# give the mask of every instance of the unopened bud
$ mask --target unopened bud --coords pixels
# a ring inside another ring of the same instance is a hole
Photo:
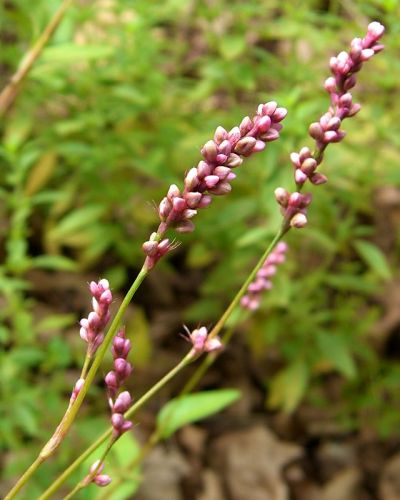
[[[302,213],[297,213],[291,218],[290,222],[290,226],[296,228],[301,228],[305,227],[307,223],[307,219],[305,215]]]

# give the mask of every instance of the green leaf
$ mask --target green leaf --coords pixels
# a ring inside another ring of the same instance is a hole
[[[386,257],[380,249],[375,245],[371,243],[364,240],[356,240],[353,244],[356,250],[360,256],[373,272],[379,277],[384,280],[388,280],[392,278],[392,272],[387,261]]]
[[[111,57],[114,52],[117,49],[111,45],[79,45],[72,43],[66,43],[64,44],[56,45],[45,48],[41,57],[41,63],[45,64],[49,62],[59,65],[62,65],[67,62],[74,62],[81,60],[92,60]]]
[[[43,255],[35,257],[31,260],[31,266],[33,267],[45,269],[56,270],[73,271],[77,270],[77,263],[70,259],[64,256],[58,255]]]
[[[246,48],[246,40],[244,36],[224,36],[220,39],[220,43],[219,47],[221,55],[227,60],[231,60],[235,59],[243,53]]]
[[[322,333],[317,336],[317,340],[319,348],[324,357],[331,363],[331,365],[346,377],[350,379],[354,378],[356,374],[356,367],[348,344],[344,338],[330,333]]]
[[[67,237],[83,231],[84,230],[93,223],[98,222],[105,209],[105,207],[98,205],[90,205],[78,209],[67,215],[60,221],[56,227],[49,232],[48,237],[53,240],[61,241]]]
[[[220,390],[215,390],[195,393],[173,399],[164,406],[158,415],[157,420],[157,428],[162,438],[168,438],[180,428],[188,424],[205,418],[222,410],[240,398],[240,391],[233,389],[222,389]]]
[[[308,384],[309,376],[309,368],[303,360],[298,360],[291,364],[286,368],[281,371],[274,377],[269,386],[269,397],[268,395],[267,405],[272,408],[280,408],[286,413],[290,413],[294,411],[303,397]]]

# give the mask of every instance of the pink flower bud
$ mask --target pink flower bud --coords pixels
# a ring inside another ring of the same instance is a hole
[[[169,188],[168,190],[167,197],[170,201],[171,200],[175,197],[179,197],[180,195],[180,191],[178,187],[174,184],[172,184]]]
[[[260,152],[264,150],[266,146],[266,144],[265,142],[261,140],[257,140],[252,150],[253,153]]]
[[[241,132],[239,128],[240,127],[235,127],[231,129],[228,136],[228,139],[232,146],[235,146],[238,141],[241,137]]]
[[[252,151],[256,143],[256,139],[253,137],[246,136],[238,141],[235,147],[235,153],[245,156],[251,154]]]
[[[307,174],[302,171],[303,170],[297,169],[295,171],[295,182],[298,184],[304,184],[308,178]]]
[[[215,338],[207,339],[204,345],[204,351],[207,352],[213,352],[222,349],[223,346],[221,340],[217,337],[213,337]]]
[[[215,132],[214,136],[214,140],[216,144],[221,144],[224,140],[228,139],[228,133],[222,126],[218,126]]]
[[[110,484],[112,480],[110,476],[105,474],[101,474],[94,477],[93,481],[96,485],[100,487],[104,487]]]
[[[128,409],[131,404],[132,400],[129,392],[127,391],[123,391],[125,392],[120,393],[117,398],[113,406],[113,411],[116,413],[124,413]]]
[[[110,305],[112,301],[112,294],[110,290],[108,289],[102,293],[100,298],[100,302],[106,304],[106,305]]]
[[[330,93],[332,93],[336,91],[336,81],[334,77],[330,77],[326,79],[324,85],[325,89]]]
[[[272,116],[275,112],[278,106],[276,102],[275,101],[271,101],[264,104],[260,104],[258,108],[257,114],[262,115],[267,115]]]
[[[118,387],[118,382],[116,374],[114,371],[109,371],[105,377],[105,382],[108,388],[109,387],[111,389],[117,389]]]
[[[225,195],[229,193],[232,189],[231,185],[227,182],[222,182],[213,188],[208,190],[210,193],[216,195]]]
[[[305,227],[307,223],[307,219],[305,215],[302,213],[297,213],[292,217],[290,221],[290,225],[295,228],[301,228]]]
[[[186,189],[191,192],[199,183],[198,174],[197,169],[193,167],[189,171],[186,176],[184,181]]]
[[[158,211],[161,218],[163,219],[167,218],[172,208],[172,204],[171,203],[167,197],[164,197],[161,202],[160,202]]]
[[[187,204],[189,208],[193,209],[197,208],[200,201],[202,197],[202,194],[199,192],[192,192],[185,194],[186,205]]]
[[[186,203],[184,199],[180,197],[175,197],[172,201],[174,211],[178,212],[182,212],[186,207]]]
[[[245,116],[247,117],[243,118],[240,124],[239,129],[242,136],[246,135],[253,127],[253,123],[249,116]]]
[[[122,429],[122,427],[125,421],[124,416],[120,413],[113,413],[113,414],[111,417],[111,422],[114,429],[118,431],[118,430]]]
[[[199,208],[204,208],[210,205],[212,201],[212,197],[208,195],[203,195],[198,205]]]
[[[313,158],[308,158],[304,160],[301,166],[301,170],[308,175],[310,175],[314,172],[317,167],[317,163],[315,159]]]
[[[263,115],[257,122],[257,128],[259,132],[260,133],[264,133],[270,128],[271,124],[271,120],[270,116],[266,115]]]
[[[219,175],[210,175],[206,177],[205,176],[204,181],[208,189],[213,188],[220,180],[221,179],[217,176]]]
[[[218,148],[219,154],[224,154],[225,156],[229,156],[232,150],[232,146],[229,140],[224,140],[219,146]],[[218,160],[218,156],[220,155],[216,155]],[[226,162],[226,159],[225,160]]]
[[[266,133],[260,136],[260,139],[264,140],[267,142],[271,142],[278,139],[279,137],[279,133],[276,129],[271,127]]]
[[[206,176],[210,175],[212,170],[209,164],[204,161],[200,161],[198,164],[197,168],[197,172],[199,179],[203,179]]]
[[[278,122],[282,121],[286,116],[288,112],[286,108],[280,107],[278,107],[274,112],[272,116],[273,121]]]
[[[326,183],[328,179],[327,178],[326,176],[318,172],[316,172],[311,176],[310,181],[315,185],[320,185]]]
[[[147,242],[143,243],[142,248],[145,254],[149,256],[155,256],[157,252],[158,248],[158,242],[154,241],[145,241]]]
[[[96,472],[97,473],[101,473],[104,468],[104,462],[103,464],[100,460],[96,460],[89,469],[92,474]]]
[[[219,166],[215,168],[213,173],[221,179],[225,179],[231,171],[231,170],[229,167]]]
[[[88,342],[87,330],[83,327],[81,327],[79,332],[81,339],[85,341],[86,342]]]
[[[375,22],[371,22],[368,26],[368,35],[377,39],[379,39],[383,34],[385,30],[384,26],[378,22],[374,21]]]
[[[289,195],[288,191],[281,187],[277,187],[274,192],[275,196],[276,199],[279,204],[285,207],[287,206],[289,199]]]
[[[201,150],[201,153],[206,160],[207,161],[214,161],[218,153],[218,151],[217,146],[213,140],[209,140],[204,146]]]
[[[234,153],[233,153],[229,155],[228,159],[225,164],[227,166],[231,168],[234,168],[239,166],[243,163],[243,159],[238,155]]]

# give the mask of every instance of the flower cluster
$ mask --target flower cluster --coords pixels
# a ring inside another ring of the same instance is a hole
[[[93,311],[89,313],[88,318],[85,318],[80,321],[80,336],[84,341],[88,343],[88,355],[93,356],[104,339],[104,329],[110,318],[110,313],[109,308],[112,301],[112,294],[109,287],[109,283],[107,279],[102,279],[97,283],[93,280],[89,286],[92,297],[92,303]]]
[[[285,261],[285,255],[287,251],[287,244],[284,242],[279,242],[275,248],[266,259],[261,269],[257,272],[255,280],[248,287],[246,295],[243,296],[241,300],[241,305],[244,309],[255,310],[259,307],[261,300],[263,291],[271,289],[273,285],[271,279],[276,274],[277,266]]]
[[[104,487],[111,483],[112,480],[111,477],[105,474],[101,474],[104,468],[104,463],[97,459],[90,468],[89,473],[83,480],[84,484],[95,483],[97,486]]]
[[[188,336],[188,340],[192,343],[193,347],[192,352],[193,356],[197,356],[203,353],[207,353],[219,350],[222,348],[222,343],[219,337],[214,337],[210,338],[209,333],[206,327],[201,327],[190,332],[187,328],[186,331]]]
[[[144,242],[143,249],[147,256],[146,263],[147,269],[151,269],[163,255],[172,249],[172,244],[168,239],[163,237],[168,228],[173,227],[176,231],[184,233],[194,231],[194,225],[192,219],[197,213],[198,209],[207,207],[212,202],[212,195],[225,195],[231,191],[231,181],[237,176],[232,170],[241,165],[244,158],[261,151],[265,148],[267,143],[279,139],[279,133],[282,127],[281,121],[286,117],[287,109],[278,106],[276,102],[273,101],[259,105],[256,115],[251,119],[247,115],[238,126],[229,131],[220,126],[216,129],[213,140],[209,140],[201,150],[203,158],[196,167],[191,168],[187,173],[184,180],[184,187],[182,191],[175,185],[171,185],[166,196],[162,200],[158,208],[160,223],[157,233],[153,233],[149,241]]]
[[[304,194],[297,192],[290,193],[282,187],[276,189],[274,193],[277,201],[281,207],[281,211],[285,221],[290,227],[301,228],[307,224],[307,209],[313,199],[310,193]]]
[[[309,128],[309,134],[315,141],[315,149],[312,153],[309,148],[304,147],[298,153],[294,152],[289,156],[294,167],[294,176],[297,187],[299,191],[307,180],[316,185],[322,184],[327,181],[327,177],[315,170],[323,159],[323,153],[328,144],[339,142],[345,137],[345,132],[340,129],[343,120],[357,114],[361,108],[360,104],[354,103],[352,95],[349,91],[356,85],[356,73],[362,68],[362,64],[385,47],[378,42],[386,29],[379,22],[373,22],[368,25],[367,35],[363,38],[353,38],[349,52],[341,52],[330,60],[330,66],[332,74],[325,82],[325,88],[330,95],[331,105],[328,110],[318,121],[311,124]],[[283,193],[282,188],[278,188],[277,200],[283,209],[286,227],[303,227],[307,224],[306,209],[311,199],[301,199],[299,193]],[[299,209],[296,213],[292,201],[293,195],[299,204]]]
[[[105,378],[105,382],[107,387],[109,398],[109,403],[111,411],[111,421],[113,428],[113,439],[116,440],[133,426],[132,422],[124,419],[124,414],[130,407],[132,400],[130,393],[127,390],[117,395],[122,385],[130,375],[132,371],[132,365],[127,361],[127,357],[131,348],[131,343],[129,339],[125,338],[125,332],[122,328],[113,339],[112,352],[114,360],[114,369],[108,372]]]

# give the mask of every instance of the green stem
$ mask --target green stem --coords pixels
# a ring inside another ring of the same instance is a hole
[[[80,377],[80,379],[85,379],[86,377],[90,362],[92,358],[92,356],[87,352],[86,356],[85,357],[84,365],[83,365]]]
[[[43,448],[38,457],[18,481],[8,494],[5,500],[12,500],[20,490],[44,461],[48,459],[55,451],[65,437],[76,417],[85,396],[108,349],[118,329],[123,316],[135,293],[146,276],[148,271],[144,266],[137,276],[123,300],[100,347],[88,372],[83,385],[75,401],[68,408],[56,430],[53,435]],[[88,362],[85,358],[85,364]]]
[[[0,116],[4,115],[14,101],[18,93],[21,84],[28,74],[33,65],[40,55],[51,37],[60,23],[65,13],[72,3],[73,0],[64,0],[31,49],[24,56],[16,72],[11,78],[9,82],[0,94]]]
[[[228,307],[220,319],[210,333],[214,336],[218,334],[246,291],[258,271],[264,263],[267,257],[281,238],[289,229],[283,224],[281,228],[273,239],[245,282]],[[47,500],[85,460],[111,435],[112,428],[106,431],[69,466],[42,495],[39,500]],[[152,388],[127,412],[125,416],[129,417],[148,401],[154,394],[170,380],[185,366],[190,363],[193,359],[190,352],[182,361]],[[216,353],[210,353],[192,376],[182,390],[181,395],[188,393],[198,382],[202,376],[216,359]],[[233,334],[234,330],[230,328],[223,337],[223,342],[227,343]]]
[[[112,427],[111,427],[106,431],[84,452],[60,475],[44,493],[40,496],[39,500],[46,500],[60,487],[76,468],[80,466],[95,450],[109,438],[112,433]],[[185,367],[193,361],[193,354],[191,350],[182,360],[136,402],[125,414],[125,418],[129,418],[135,414],[150,399],[172,379]]]

